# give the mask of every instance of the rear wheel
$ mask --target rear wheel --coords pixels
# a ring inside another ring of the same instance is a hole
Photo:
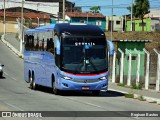
[[[31,89],[36,90],[37,88],[37,86],[34,79],[34,73],[30,78],[30,87]]]
[[[96,90],[92,91],[92,93],[94,96],[98,96],[100,93],[100,91],[99,90]]]

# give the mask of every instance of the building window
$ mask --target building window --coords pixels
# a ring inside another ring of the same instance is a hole
[[[96,25],[99,26],[101,26],[102,22],[101,24],[101,21],[96,21]]]
[[[120,21],[116,21],[116,24],[119,25],[120,25]]]
[[[136,56],[132,56],[131,59],[132,60],[136,60]],[[129,61],[129,57],[128,55],[128,59]]]
[[[80,23],[85,23],[85,21],[84,20],[80,20]]]

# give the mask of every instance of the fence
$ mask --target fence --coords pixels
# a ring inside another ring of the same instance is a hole
[[[140,86],[146,90],[151,89],[158,91],[160,91],[160,53],[157,49],[153,49],[153,50],[149,52],[144,48],[143,51],[139,51],[135,49],[134,50],[134,54],[132,50],[125,49],[125,52],[118,48],[118,51],[114,53],[112,60],[112,65],[110,70],[112,70],[110,74],[111,76],[111,81],[114,83],[119,83],[128,86],[136,86],[136,87]]]

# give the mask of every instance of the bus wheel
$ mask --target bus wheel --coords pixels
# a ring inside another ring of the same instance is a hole
[[[34,90],[36,90],[37,86],[34,80],[34,75],[33,75],[30,80],[30,88]]]
[[[54,81],[52,87],[53,85],[53,91],[55,95],[56,95],[60,94],[60,90],[55,88],[55,83]]]
[[[98,96],[100,93],[100,91],[99,90],[96,90],[92,91],[92,93],[94,96]]]

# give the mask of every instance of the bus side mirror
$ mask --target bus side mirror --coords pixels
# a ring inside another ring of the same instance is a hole
[[[112,42],[108,40],[107,41],[107,45],[108,45],[110,49],[109,52],[111,56],[114,54],[114,46],[113,42]]]
[[[1,66],[4,67],[3,63]]]
[[[60,42],[57,38],[55,42],[56,42],[55,48],[56,46],[56,51],[55,51],[57,55],[60,55]]]
[[[58,37],[56,37],[54,42],[55,46],[55,53],[58,55],[60,55],[61,52],[60,47],[60,39],[59,41]]]
[[[60,47],[58,48],[56,48],[56,54],[59,55],[60,55]]]

